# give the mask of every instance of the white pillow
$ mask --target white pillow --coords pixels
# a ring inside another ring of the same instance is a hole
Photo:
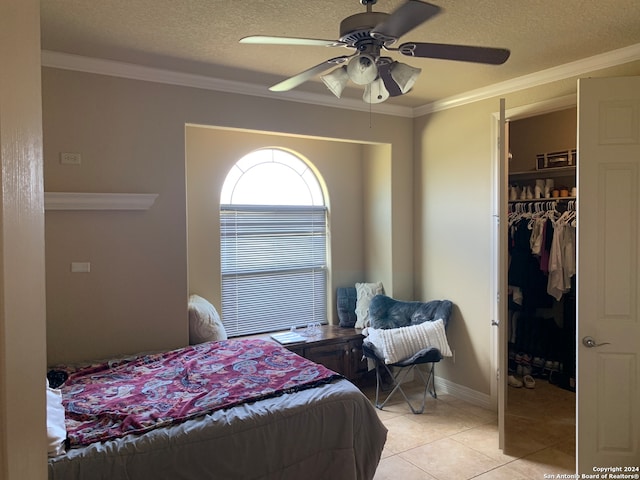
[[[227,340],[227,334],[217,311],[211,303],[202,297],[192,294],[189,298],[188,306],[189,318],[189,340],[190,344],[197,344],[209,341],[223,340]]]
[[[451,357],[452,353],[447,341],[443,320],[439,319],[434,321],[426,321],[420,324],[411,326],[388,329],[375,329],[370,327],[368,330],[368,339],[383,355],[385,363],[390,364],[398,362],[409,358],[422,349],[430,347],[435,347],[440,351],[443,357]]]
[[[355,285],[357,294],[356,307],[355,311],[356,315],[356,319],[355,328],[360,328],[360,329],[368,327],[370,323],[369,316],[369,305],[373,296],[380,294],[384,294],[384,289],[381,282],[374,283],[356,283]]]
[[[61,454],[65,452],[65,442],[67,435],[65,423],[65,411],[62,402],[62,397],[61,390],[50,388],[47,379],[46,384],[47,409],[46,413],[48,442],[48,456],[53,457]]]

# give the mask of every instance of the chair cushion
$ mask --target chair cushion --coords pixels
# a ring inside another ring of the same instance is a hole
[[[370,326],[374,328],[396,328],[420,324],[427,321],[442,319],[446,328],[451,313],[452,307],[452,302],[448,300],[434,300],[425,302],[413,301],[403,301],[394,299],[384,295],[378,295],[371,299],[369,306],[369,310]]]
[[[337,301],[337,310],[340,327],[351,328],[355,326],[357,319],[355,311],[357,296],[357,292],[355,287],[339,287],[337,290],[336,303]]]
[[[447,341],[443,320],[439,319],[411,326],[387,329],[368,328],[368,341],[375,346],[378,353],[381,353],[385,363],[394,364],[411,357],[419,351],[430,348],[437,348],[443,357],[451,357],[452,353]]]

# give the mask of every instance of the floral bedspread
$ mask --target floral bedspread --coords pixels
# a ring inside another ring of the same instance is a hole
[[[307,388],[331,381],[339,375],[323,366],[309,361],[270,341],[253,339],[211,342],[162,353],[141,356],[119,361],[92,365],[78,369],[65,368],[70,377],[62,387],[63,402],[66,412],[66,425],[70,446],[85,445],[180,422],[193,417],[236,405]]]

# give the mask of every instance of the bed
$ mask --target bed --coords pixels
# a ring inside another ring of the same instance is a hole
[[[139,356],[80,367],[56,366],[55,373],[69,376],[61,387],[68,436],[66,453],[48,459],[49,480],[94,479],[225,479],[373,479],[386,438],[386,431],[370,402],[353,384],[322,366],[298,356],[273,341],[252,339],[210,342],[164,353]]]

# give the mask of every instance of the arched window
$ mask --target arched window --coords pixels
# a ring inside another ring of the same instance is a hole
[[[227,175],[222,189],[220,211],[221,233],[222,318],[229,337],[281,330],[314,322],[327,323],[327,285],[327,211],[319,181],[307,163],[287,150],[270,148],[253,151],[239,160]]]

